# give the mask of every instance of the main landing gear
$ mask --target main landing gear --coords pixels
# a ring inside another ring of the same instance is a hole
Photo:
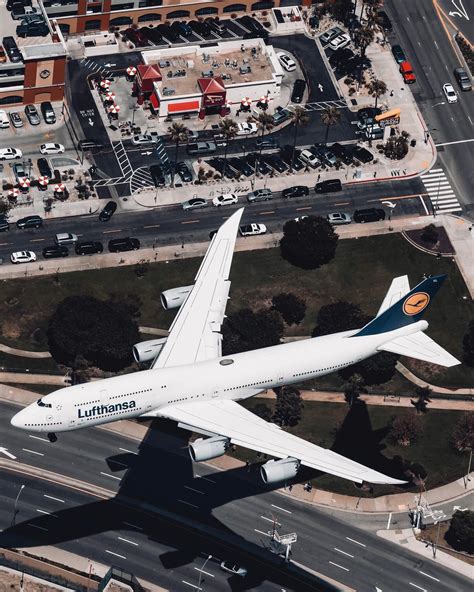
[[[52,433],[48,433],[47,436],[50,442],[52,443],[56,442],[58,438],[57,437],[55,433],[51,432]]]

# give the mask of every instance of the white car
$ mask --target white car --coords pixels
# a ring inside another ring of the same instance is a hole
[[[237,135],[248,135],[252,134],[257,133],[258,129],[258,126],[254,123],[245,122],[243,123],[238,123],[237,128]]]
[[[34,252],[30,251],[19,251],[11,254],[11,261],[13,264],[26,263],[32,262],[36,261],[36,255]]]
[[[333,225],[341,225],[350,224],[352,220],[350,215],[342,212],[332,212],[334,213],[329,213],[326,217],[327,220]]]
[[[349,35],[345,33],[339,35],[333,39],[329,42],[329,47],[334,50],[340,49],[346,47],[351,41],[351,39]]]
[[[239,230],[241,237],[254,236],[266,234],[267,230],[266,226],[264,224],[256,223],[250,223],[252,224],[244,225],[240,226]]]
[[[6,148],[0,148],[0,160],[11,160],[18,159],[22,158],[23,154],[21,150],[16,148],[8,147]]]
[[[452,85],[453,84],[447,83],[443,85],[443,90],[445,95],[448,102],[449,103],[456,103],[458,100],[458,96]]]
[[[238,199],[237,195],[229,193],[225,194],[214,197],[212,201],[213,205],[217,207],[228,205],[230,205],[238,203]]]
[[[300,160],[314,168],[318,166],[320,164],[320,160],[319,159],[314,153],[309,150],[306,149],[301,152],[299,156]]]
[[[62,144],[56,143],[45,143],[40,146],[40,153],[43,155],[56,154],[60,154],[64,153],[65,149],[65,148]]]
[[[157,142],[158,135],[156,134],[139,134],[141,135],[136,135],[132,137],[131,141],[132,145],[138,146],[142,145],[146,145],[153,144]]]
[[[234,563],[235,562],[228,560],[221,562],[220,566],[222,570],[228,573],[242,577],[245,577],[247,574],[247,569],[244,567]]]
[[[289,72],[296,70],[296,64],[295,62],[290,56],[283,52],[280,52],[276,54],[281,64],[286,71]]]

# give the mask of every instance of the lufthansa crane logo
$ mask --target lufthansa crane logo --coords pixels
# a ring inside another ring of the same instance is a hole
[[[408,297],[405,301],[403,305],[403,311],[406,315],[410,316],[418,314],[424,310],[428,305],[430,300],[430,296],[425,292],[417,292]]]

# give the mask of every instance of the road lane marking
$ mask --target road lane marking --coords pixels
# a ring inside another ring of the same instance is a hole
[[[4,243],[0,243],[0,246],[4,246],[12,244],[13,243],[6,242]]]
[[[335,206],[339,206],[350,205],[350,202],[339,202],[334,204]]]
[[[42,514],[49,515],[53,517],[58,518],[58,516],[57,515],[50,512],[39,509],[36,509],[37,512]]]
[[[430,213],[421,195],[419,197],[422,205],[425,211],[426,215],[429,215]]]
[[[130,523],[128,522],[123,521],[122,523],[125,525],[129,526],[133,528],[135,528],[141,531],[142,531],[145,529],[141,527]]]
[[[264,516],[260,516],[260,518],[267,521],[272,523],[279,527],[281,527],[281,523],[275,520]]]
[[[43,456],[44,456],[44,454],[39,452],[33,451],[32,450],[23,448],[22,450],[36,455]]]
[[[313,208],[310,206],[306,206],[308,207],[301,207],[294,209],[297,211],[311,210]]]
[[[260,215],[268,215],[273,214],[276,212],[274,211],[266,211],[264,212],[259,212]]]
[[[388,530],[390,527],[392,516],[392,512],[391,512],[388,517],[387,525],[386,529]]]
[[[112,475],[109,474],[104,472],[100,472],[101,475],[106,476],[110,478],[112,478],[116,480],[121,480],[121,477],[119,477]]]
[[[329,561],[329,563],[339,568],[348,572],[350,571],[349,569],[345,567],[331,561]]]
[[[45,238],[38,238],[36,239],[30,239],[29,243],[30,242],[41,242],[45,240]]]
[[[271,507],[273,507],[284,512],[289,513],[287,514],[292,514],[292,512],[288,510],[281,507],[277,506],[273,504],[271,504]]]
[[[200,220],[188,220],[184,221],[181,221],[181,224],[186,225],[184,224],[189,224],[200,223]]]
[[[334,550],[351,558],[354,558],[354,556],[344,551],[334,547]]]
[[[367,202],[374,202],[393,201],[397,201],[407,199],[416,198],[420,196],[421,195],[428,195],[428,191],[424,193],[420,193],[416,194],[408,195],[393,197],[388,197],[373,199],[367,200]]]
[[[202,495],[206,494],[205,493],[201,491],[188,486],[184,486],[184,488],[197,493]]]
[[[160,226],[160,224],[157,224],[153,225],[149,225],[143,226],[144,229],[151,228],[159,228]]]
[[[184,580],[182,580],[182,582],[193,588],[198,590],[202,590],[202,588],[194,584],[188,582]]]
[[[199,475],[200,474],[195,474],[195,477],[203,479],[210,482],[214,484],[217,482],[207,477]]]
[[[474,142],[474,139],[472,138],[470,139],[469,139],[454,141],[436,144],[434,145],[437,147],[445,146],[450,145],[460,144],[465,143]]]
[[[43,494],[43,496],[49,499],[51,499],[55,501],[57,501],[61,503],[65,503],[65,501],[55,497],[47,495],[48,494]]]
[[[105,552],[112,555],[123,559],[126,560],[126,557],[117,553],[113,552],[109,550],[105,550]]]
[[[135,546],[139,546],[139,544],[135,542],[129,540],[119,536],[117,539],[130,544]]]
[[[121,451],[126,452],[132,454],[138,455],[138,452],[131,451],[127,449],[121,448],[118,449]]]
[[[272,536],[268,533],[266,533],[257,529],[254,529],[254,531],[262,535],[269,537],[270,537]]]
[[[419,573],[437,582],[439,582],[441,581],[437,578],[424,572],[420,570],[419,569]]]
[[[32,524],[28,524],[28,526],[44,531],[48,531],[48,529],[44,527],[38,525]]]
[[[349,537],[346,536],[345,538],[350,541],[363,547],[366,547],[366,545]]]
[[[411,582],[409,582],[409,586],[410,585],[422,591],[423,592],[427,592],[427,590],[426,589],[419,586]]]
[[[196,509],[200,507],[196,505],[188,502],[184,500],[178,499],[177,501],[180,503],[190,506]]]
[[[124,232],[120,229],[116,230],[109,230],[103,231],[103,234],[115,233]]]
[[[215,576],[215,575],[209,572],[203,570],[203,569],[196,567],[194,567],[195,570],[201,573],[214,578]]]
[[[44,438],[33,435],[29,435],[29,437],[34,439],[46,442],[49,444],[49,440]]]

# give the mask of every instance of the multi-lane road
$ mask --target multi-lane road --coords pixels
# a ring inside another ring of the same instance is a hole
[[[209,554],[220,559],[233,558],[249,568],[250,579],[232,583],[232,589],[284,590],[305,590],[302,583],[295,583],[296,574],[288,575],[283,567],[262,566],[261,559],[252,560],[247,552],[258,554],[269,544],[274,519],[281,535],[296,531],[298,538],[291,558],[300,563],[358,590],[374,590],[376,585],[385,592],[418,589],[431,592],[449,590],[468,591],[469,583],[461,576],[394,546],[365,531],[293,499],[268,490],[262,483],[257,471],[248,472],[245,468],[221,471],[205,465],[193,465],[186,450],[187,435],[164,422],[157,422],[141,443],[103,429],[63,433],[55,446],[36,434],[29,435],[10,427],[9,419],[16,409],[12,404],[0,403],[0,420],[3,427],[0,445],[17,458],[19,474],[3,470],[0,488],[0,546],[28,547],[40,545],[53,545],[107,564],[113,564],[134,572],[138,576],[176,590],[187,590],[197,583],[200,568]],[[20,475],[23,463],[104,488],[116,494],[112,500],[94,499],[76,490],[49,481]],[[177,523],[153,516],[148,512],[125,509],[119,504],[125,496],[174,514]],[[206,590],[226,590],[217,560],[213,559],[206,565]],[[201,536],[179,525],[180,517],[202,524]],[[19,498],[15,529],[11,527],[15,498],[22,484],[27,485]],[[222,541],[205,534],[208,527],[222,533]],[[407,525],[407,517],[401,515],[397,517],[399,527]],[[329,590],[316,580],[311,590]]]

